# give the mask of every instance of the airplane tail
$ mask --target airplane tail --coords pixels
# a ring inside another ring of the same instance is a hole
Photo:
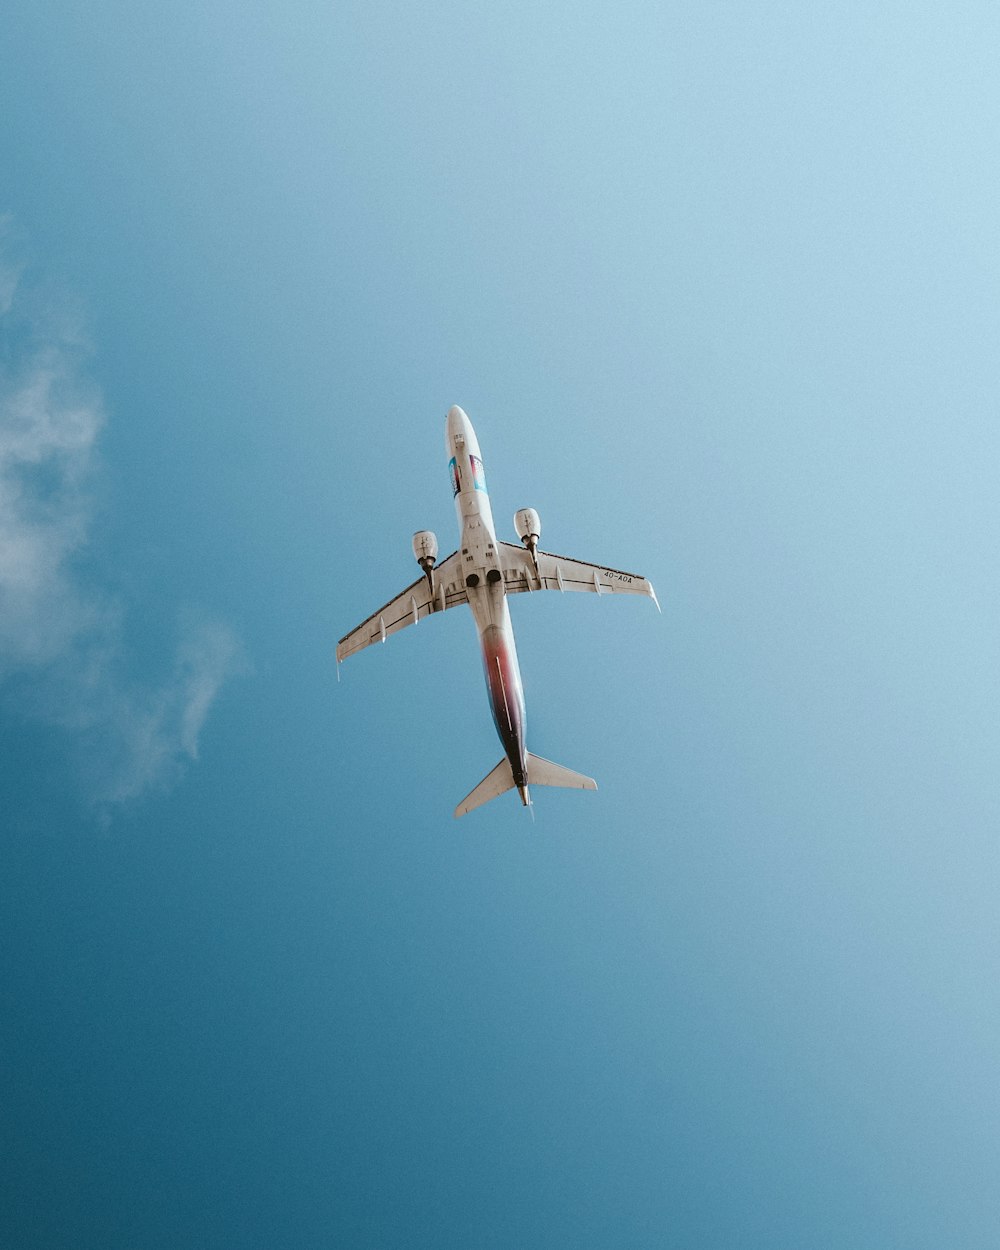
[[[506,755],[495,768],[477,785],[455,809],[454,816],[458,818],[514,787],[513,772],[509,761]]]
[[[596,791],[598,787],[595,780],[528,752],[526,756],[527,768],[527,786],[534,785],[567,788],[576,788]],[[479,807],[515,786],[512,769],[508,758],[504,757],[496,767],[485,777],[455,809],[454,816],[458,818]],[[527,807],[531,803],[525,785],[521,799]]]
[[[529,785],[536,785],[566,788],[575,788],[596,791],[598,787],[595,780],[528,752],[527,757],[527,780]]]

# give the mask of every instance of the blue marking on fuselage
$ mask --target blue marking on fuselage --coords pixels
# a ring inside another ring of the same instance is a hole
[[[473,480],[474,489],[488,494],[483,464],[481,459],[473,454],[469,456]]]

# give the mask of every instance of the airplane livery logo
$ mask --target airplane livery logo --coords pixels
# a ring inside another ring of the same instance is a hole
[[[474,488],[484,493],[488,493],[486,485],[485,476],[482,460],[478,457],[474,455],[470,455],[470,463],[472,472]]]

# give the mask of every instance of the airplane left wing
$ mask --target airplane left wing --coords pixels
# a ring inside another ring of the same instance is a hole
[[[528,551],[523,547],[500,541],[503,557],[505,590],[507,594],[544,590],[579,591],[599,594],[641,594],[651,597],[659,610],[659,604],[651,583],[643,576],[536,550],[537,569]]]
[[[454,552],[433,569],[434,592],[425,576],[421,577],[341,639],[337,644],[336,655],[338,662],[376,642],[384,642],[388,636],[432,614],[467,602],[466,592],[459,576],[458,552]]]

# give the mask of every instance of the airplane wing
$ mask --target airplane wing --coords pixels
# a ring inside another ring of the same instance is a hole
[[[505,589],[508,594],[545,590],[578,591],[600,594],[641,594],[650,597],[659,606],[651,583],[639,575],[536,550],[537,572],[528,551],[523,547],[500,541],[503,554]]]
[[[458,552],[454,552],[434,568],[434,588],[433,593],[426,577],[422,576],[341,639],[337,643],[336,654],[338,662],[376,642],[384,642],[387,637],[432,614],[467,602],[467,596],[459,574]]]

